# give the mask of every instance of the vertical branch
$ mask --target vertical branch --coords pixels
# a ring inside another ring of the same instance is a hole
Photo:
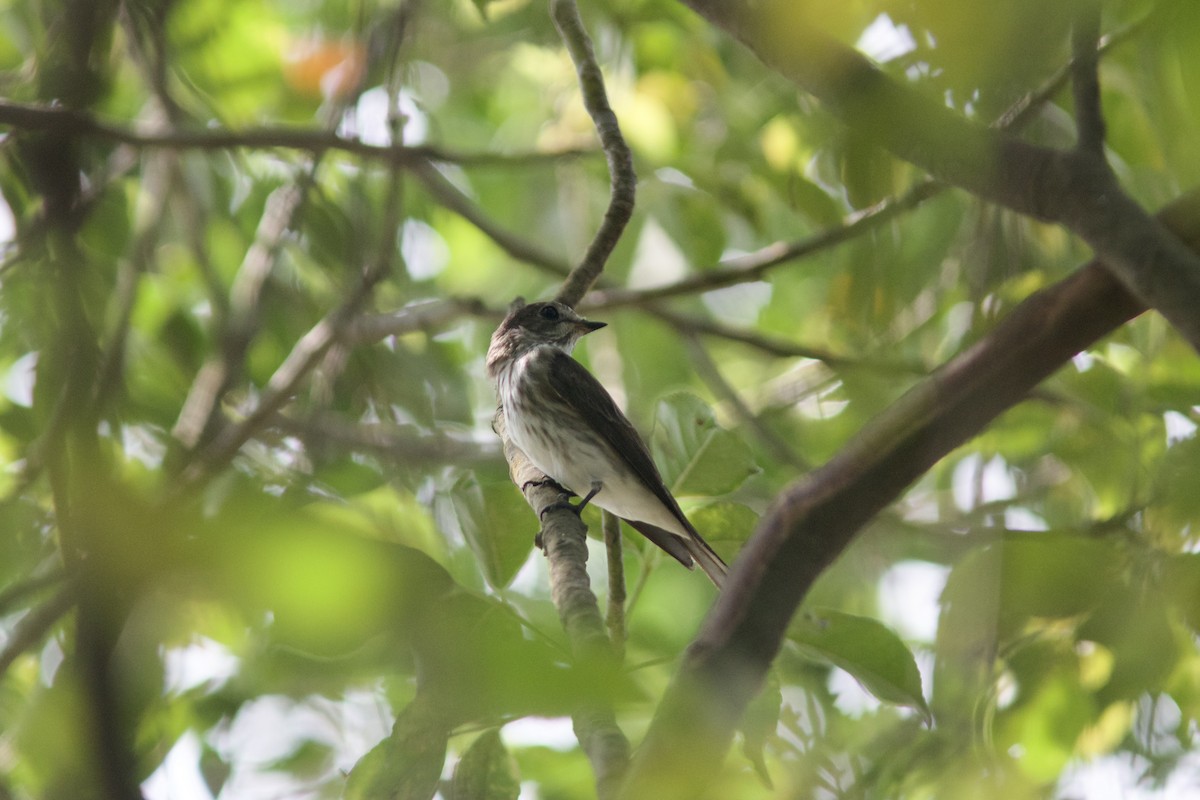
[[[1076,16],[1072,30],[1073,61],[1072,66],[1072,84],[1077,132],[1077,150],[1102,158],[1106,133],[1105,121],[1102,113],[1098,72],[1098,47],[1101,12],[1100,3],[1095,0],[1085,0]]]
[[[635,200],[636,178],[631,153],[621,133],[617,118],[609,104],[602,74],[596,61],[590,39],[584,27],[574,0],[551,0],[551,15],[576,67],[584,104],[595,125],[608,165],[611,187],[610,202],[601,224],[582,261],[567,278],[554,299],[572,307],[579,302],[599,276],[632,215]]]
[[[569,273],[555,299],[571,307],[578,303],[596,281],[632,214],[636,181],[630,152],[621,134],[616,116],[609,105],[603,79],[574,0],[551,0],[551,14],[576,67],[585,107],[592,118],[608,161],[612,189],[608,209],[581,263]],[[547,512],[541,537],[549,564],[552,597],[576,658],[617,667],[618,663],[586,571],[586,526],[570,511]],[[611,708],[594,706],[579,709],[573,716],[576,735],[593,768],[599,798],[612,797],[620,785],[629,762],[629,746]],[[502,440],[511,476],[540,518],[563,491],[533,466],[506,435],[506,422],[501,409],[494,420],[494,428]]]
[[[625,604],[627,597],[626,592],[620,524],[620,518],[605,510],[602,515],[604,538],[606,546],[608,573],[608,595],[606,621],[609,637],[618,661],[623,660],[626,634],[625,623]]]
[[[607,664],[616,669],[618,662],[605,630],[605,624],[600,614],[597,599],[591,590],[587,567],[586,527],[576,513],[563,509],[545,512],[565,491],[539,471],[507,437],[505,416],[498,411],[493,423],[496,432],[504,442],[504,452],[513,482],[521,488],[528,503],[539,516],[545,515],[540,536],[549,563],[552,598],[576,659],[596,664]],[[592,766],[596,779],[597,793],[601,800],[614,796],[624,777],[629,761],[629,743],[616,723],[612,709],[593,706],[578,710],[573,716],[575,733]]]

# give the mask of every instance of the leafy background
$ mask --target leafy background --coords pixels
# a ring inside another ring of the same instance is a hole
[[[630,591],[624,679],[614,686],[569,659],[533,538],[538,523],[510,481],[490,424],[495,401],[481,365],[490,332],[513,296],[546,297],[586,245],[607,203],[608,181],[568,58],[542,4],[513,1],[435,4],[33,0],[0,5],[0,86],[8,101],[87,109],[125,134],[8,122],[0,174],[5,242],[0,301],[0,549],[0,797],[110,797],[124,769],[148,798],[398,796],[574,798],[595,793],[590,768],[562,722],[581,701],[610,701],[635,744],[714,595],[707,583],[629,537],[624,556]],[[1136,796],[1194,786],[1200,698],[1200,556],[1195,555],[1198,361],[1161,319],[1147,314],[1089,351],[920,480],[816,585],[712,795],[731,797]],[[942,192],[849,238],[720,289],[703,283],[734,258],[819,234],[915,186],[923,177],[846,128],[691,13],[665,0],[584,5],[612,101],[639,170],[638,210],[585,314],[610,322],[578,354],[629,410],[700,531],[731,559],[776,491],[835,452],[855,431],[929,371],[985,334],[1015,304],[1088,258],[1069,236],[953,192]],[[881,61],[887,71],[985,123],[1048,80],[1068,59],[1069,4],[858,0],[811,12],[823,27]],[[1106,2],[1103,28],[1125,37],[1101,61],[1110,160],[1127,188],[1154,209],[1197,182],[1198,8],[1182,0]],[[1043,104],[1024,135],[1057,146],[1073,139],[1069,91]],[[391,161],[376,149],[279,146],[282,127],[377,145],[430,146]],[[343,338],[310,354],[303,347],[323,319]],[[644,290],[685,279],[698,287],[653,301]],[[65,212],[50,189],[75,182],[76,195]],[[603,594],[604,555],[594,547],[593,572]]]

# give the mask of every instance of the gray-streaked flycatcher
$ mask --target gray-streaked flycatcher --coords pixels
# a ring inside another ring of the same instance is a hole
[[[716,586],[721,587],[728,568],[686,518],[663,481],[641,437],[598,380],[569,355],[580,337],[607,324],[586,320],[563,303],[539,302],[515,305],[492,336],[487,358],[488,373],[495,383],[510,438],[541,472],[584,499],[576,508],[580,510],[590,501],[624,520],[654,543],[690,569],[697,562]]]

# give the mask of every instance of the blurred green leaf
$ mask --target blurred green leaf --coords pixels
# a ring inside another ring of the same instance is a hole
[[[677,393],[661,400],[657,406],[655,431],[652,440],[656,460],[668,485],[675,494],[709,496],[730,493],[758,470],[747,445],[736,435],[719,427],[710,408],[693,394]]]
[[[449,788],[448,800],[516,800],[521,791],[515,763],[502,742],[498,731],[493,729],[480,735],[465,752],[455,769]]]
[[[866,690],[884,702],[915,708],[928,718],[929,712],[922,692],[921,677],[911,652],[895,633],[877,620],[828,609],[807,611],[798,617],[789,631],[789,639],[799,645],[803,651],[843,669],[856,679]]]

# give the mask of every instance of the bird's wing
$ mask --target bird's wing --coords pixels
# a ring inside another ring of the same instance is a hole
[[[560,350],[548,348],[551,354],[545,365],[549,382],[562,401],[575,410],[578,416],[590,425],[626,463],[638,477],[663,503],[691,535],[700,538],[665,485],[641,437],[598,380],[571,356]]]

